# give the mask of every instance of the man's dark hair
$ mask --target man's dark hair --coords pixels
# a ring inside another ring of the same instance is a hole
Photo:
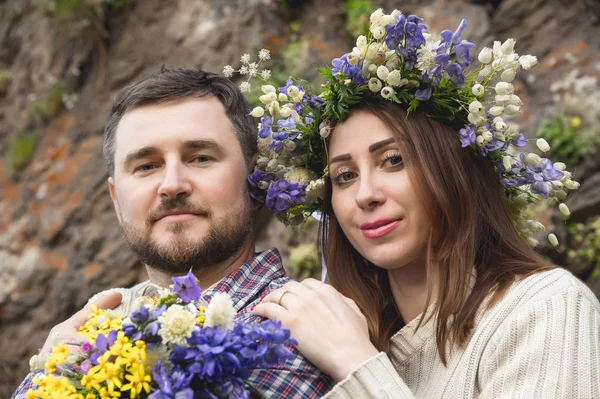
[[[108,169],[109,176],[114,176],[115,137],[118,124],[125,113],[135,108],[147,105],[162,104],[192,98],[198,98],[215,97],[224,105],[226,113],[236,131],[247,164],[257,151],[256,128],[253,118],[249,114],[250,108],[244,96],[236,85],[231,81],[223,76],[196,69],[179,68],[169,69],[163,66],[159,72],[139,82],[133,84],[124,89],[118,96],[112,106],[105,124],[103,150]]]

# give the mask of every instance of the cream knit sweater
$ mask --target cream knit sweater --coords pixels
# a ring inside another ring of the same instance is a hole
[[[540,398],[544,399],[565,398],[600,399],[600,304],[591,291],[565,269],[555,269],[534,275],[514,284],[498,304],[478,316],[475,329],[466,345],[450,355],[447,366],[443,365],[437,352],[433,323],[429,322],[415,332],[419,318],[415,319],[395,334],[391,340],[391,358],[382,353],[368,360],[332,389],[324,398],[332,399],[347,398],[388,398],[392,399],[415,398]]]

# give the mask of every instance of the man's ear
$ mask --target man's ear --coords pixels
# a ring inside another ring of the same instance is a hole
[[[258,153],[255,153],[250,160],[248,164],[248,174],[254,173],[253,172],[257,162],[258,157]],[[263,204],[262,204],[251,197],[252,209],[255,212],[259,210],[263,207]],[[249,195],[250,193],[251,188],[250,183],[247,182],[248,192]]]
[[[121,223],[121,214],[116,194],[114,181],[113,177],[109,177],[107,181],[108,181],[109,190],[112,202],[116,212],[119,223]]]

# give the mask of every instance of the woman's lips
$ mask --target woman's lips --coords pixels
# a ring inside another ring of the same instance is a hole
[[[401,220],[397,219],[383,219],[385,220],[380,220],[370,223],[365,223],[360,226],[361,231],[365,237],[370,238],[378,238],[384,236],[392,231],[400,224]]]

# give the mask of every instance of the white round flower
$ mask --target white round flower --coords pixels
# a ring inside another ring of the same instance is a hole
[[[399,70],[394,70],[390,71],[386,80],[386,81],[390,86],[395,87],[399,86],[402,79],[401,74]]]
[[[511,157],[507,155],[508,156],[504,156],[502,160],[503,164],[504,167],[506,172],[510,172],[512,168],[512,159]]]
[[[290,97],[294,97],[298,96],[300,92],[297,86],[291,85],[293,86],[289,86],[287,90],[287,95]]]
[[[435,50],[439,45],[440,41],[435,41],[427,40],[424,45],[420,47],[417,51],[417,61],[416,65],[419,70],[425,73],[427,73],[434,69],[438,65],[435,60],[437,54]]]
[[[250,115],[256,118],[259,118],[263,116],[264,114],[264,108],[260,107],[255,107],[250,113]]]
[[[328,125],[324,125],[326,126],[321,127],[319,131],[319,133],[322,138],[326,138],[330,135],[331,131],[331,127]]]
[[[472,92],[475,96],[480,97],[484,95],[485,90],[484,86],[478,83],[479,84],[475,84],[472,88]]]
[[[251,86],[249,82],[242,82],[240,85],[240,91],[243,93],[250,92],[251,90]]]
[[[566,217],[567,217],[570,215],[570,211],[567,205],[563,203],[562,202],[559,206],[559,209],[562,214]]]
[[[362,52],[363,52],[366,50],[368,43],[366,36],[362,35],[360,35],[357,39],[356,43],[356,47]]]
[[[516,42],[516,40],[511,38],[512,39],[507,39],[501,46],[500,51],[505,55],[510,55],[512,54],[514,50],[514,46]]]
[[[241,56],[240,60],[242,63],[243,64],[248,64],[250,61],[250,55],[247,53],[246,53]]]
[[[492,72],[493,68],[488,65],[479,72],[477,80],[480,81],[484,79],[486,77]]]
[[[350,52],[347,57],[347,61],[350,65],[355,66],[357,65],[360,59],[359,55],[353,52]]]
[[[393,20],[398,20],[400,16],[403,13],[400,10],[396,9],[394,9],[390,15],[395,19]]]
[[[390,72],[386,66],[380,65],[377,69],[377,77],[382,80],[385,81],[386,81],[388,77]]]
[[[564,184],[564,185],[567,189],[574,190],[579,188],[580,184],[580,183],[577,182],[569,179],[567,179]]]
[[[160,323],[161,327],[158,332],[159,335],[162,339],[164,344],[170,343],[178,345],[186,345],[188,339],[192,334],[196,327],[195,320],[195,316],[180,305],[175,304],[166,309],[160,317],[159,315],[158,322]]]
[[[380,8],[378,9],[370,15],[370,22],[373,24],[378,24],[385,14],[382,8]]]
[[[323,178],[319,178],[321,179],[314,180],[309,183],[306,189],[306,203],[311,204],[318,200],[324,198],[324,182]]]
[[[495,129],[499,131],[506,131],[508,127],[508,125],[502,120],[500,120],[494,123],[494,125]]]
[[[518,61],[520,66],[525,70],[527,70],[534,66],[538,63],[537,58],[537,57],[530,55],[526,55],[519,57]]]
[[[258,64],[256,63],[250,63],[248,67],[248,73],[251,77],[255,77],[258,73]]]
[[[223,69],[222,73],[225,77],[229,77],[228,78],[232,76],[234,72],[235,71],[233,67],[229,65],[226,65]]]
[[[511,68],[504,71],[503,71],[501,75],[501,79],[505,82],[511,82],[515,79],[516,75],[516,70]]]
[[[564,163],[560,162],[555,162],[554,165],[555,169],[557,169],[561,171],[564,171],[566,169],[566,165]]]
[[[493,116],[497,116],[501,115],[504,111],[504,107],[502,106],[495,106],[490,108],[489,113]]]
[[[259,96],[259,101],[264,104],[267,105],[277,100],[277,94],[273,92],[269,92],[269,93]]]
[[[385,99],[392,99],[392,98],[395,93],[394,89],[392,87],[386,86],[381,89],[381,96]]]
[[[242,75],[247,75],[249,70],[247,65],[242,65],[239,70],[238,72]]]
[[[480,114],[485,111],[485,108],[481,102],[477,101],[474,101],[469,104],[469,110],[471,113]]]
[[[283,93],[279,93],[277,99],[279,102],[284,103],[288,101],[288,99],[287,95]]]
[[[509,95],[513,93],[514,91],[514,86],[511,84],[507,82],[501,81],[496,84],[495,89],[496,94],[501,95]]]
[[[539,138],[536,142],[537,147],[543,152],[545,153],[549,151],[551,148],[547,141],[545,139],[541,138]]]
[[[272,85],[262,85],[261,87],[261,91],[265,94],[274,93],[276,93],[276,88]]]
[[[482,136],[477,136],[476,141],[477,145],[480,147],[485,147],[487,144]]]
[[[219,292],[214,295],[206,309],[206,314],[205,312],[206,319],[204,325],[208,327],[220,327],[222,330],[227,329],[233,329],[236,312],[231,298],[227,293]]]
[[[504,112],[507,115],[515,115],[520,113],[520,107],[510,104],[506,106]]]
[[[370,80],[369,78],[368,85],[369,89],[373,92],[378,92],[380,91],[382,87],[382,83],[379,79],[375,78],[371,78]]]
[[[271,58],[269,50],[263,48],[263,49],[260,50],[258,54],[259,60],[264,61],[268,60]]]
[[[380,40],[385,35],[386,31],[382,25],[378,24],[373,24],[370,29],[370,31],[373,36],[376,40]]]
[[[481,134],[481,135],[486,143],[486,144],[491,142],[493,138],[493,135],[490,131],[486,130]]]
[[[391,15],[385,15],[381,18],[380,23],[384,27],[391,24],[393,24],[396,22],[397,18],[393,18],[395,17]]]
[[[518,106],[524,105],[520,98],[516,95],[514,94],[510,94],[508,99],[507,103],[510,104]]]
[[[478,57],[479,62],[483,64],[487,64],[491,62],[492,60],[492,49],[485,47],[484,47],[479,54]]]
[[[538,155],[534,153],[529,153],[525,156],[524,160],[525,164],[533,166],[538,167],[540,166],[542,162],[542,158]]]
[[[373,63],[372,63],[367,67],[367,71],[369,75],[376,73],[378,68],[377,64]]]
[[[468,121],[473,124],[478,125],[483,121],[483,119],[478,113],[474,113],[470,112],[467,117]]]
[[[289,105],[287,104],[280,108],[279,114],[284,118],[287,118],[292,115],[293,111]]]
[[[267,108],[270,114],[273,116],[277,115],[280,111],[280,105],[278,101],[273,101],[267,105]]]
[[[364,58],[370,62],[374,62],[373,61],[379,51],[380,47],[380,45],[379,44],[374,42],[368,45],[365,56]]]

